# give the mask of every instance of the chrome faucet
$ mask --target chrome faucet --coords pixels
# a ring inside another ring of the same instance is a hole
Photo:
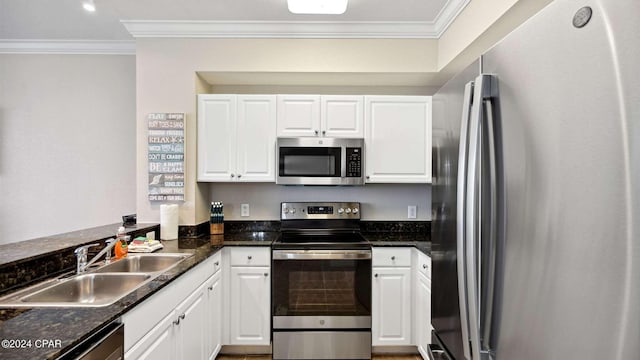
[[[77,248],[74,252],[77,258],[77,274],[84,273],[88,267],[94,263],[103,255],[105,255],[105,263],[109,263],[111,259],[111,250],[116,243],[116,239],[111,238],[105,241],[106,245],[99,253],[94,256],[91,260],[87,261],[88,249],[95,246],[100,245],[97,243],[89,244]]]

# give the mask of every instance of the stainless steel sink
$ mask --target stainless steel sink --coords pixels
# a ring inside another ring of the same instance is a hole
[[[149,273],[153,273],[167,270],[176,265],[191,255],[192,254],[174,253],[166,253],[164,254],[129,254],[127,257],[103,266],[94,271],[96,273],[118,273],[127,272],[132,273],[136,272]]]
[[[56,281],[22,291],[2,302],[0,305],[20,307],[31,306],[58,307],[84,307],[91,306],[96,307],[109,305],[131,292],[154,277],[149,274],[135,273],[87,273],[70,278]]]
[[[0,308],[15,307],[98,307],[112,304],[146,283],[152,280],[192,255],[181,253],[164,253],[162,254],[131,254],[125,258],[103,266],[87,273],[80,274],[64,279],[53,279],[0,298]]]

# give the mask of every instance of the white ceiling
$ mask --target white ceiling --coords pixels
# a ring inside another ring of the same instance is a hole
[[[131,40],[132,37],[119,20],[168,20],[251,21],[318,21],[339,22],[358,22],[433,23],[447,3],[453,0],[351,0],[344,15],[295,15],[288,12],[285,0],[95,0],[97,10],[94,14],[86,12],[81,6],[82,0],[0,0],[0,39],[32,39],[55,40],[67,39],[90,40]]]

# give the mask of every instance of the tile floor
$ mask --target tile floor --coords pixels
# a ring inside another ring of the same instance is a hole
[[[385,354],[374,354],[371,360],[423,360],[421,356],[417,354],[400,355],[392,354],[393,355]],[[271,355],[220,355],[215,360],[271,360]]]

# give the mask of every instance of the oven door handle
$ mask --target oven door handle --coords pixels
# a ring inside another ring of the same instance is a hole
[[[371,259],[371,250],[273,250],[272,255],[272,260],[362,260]]]

